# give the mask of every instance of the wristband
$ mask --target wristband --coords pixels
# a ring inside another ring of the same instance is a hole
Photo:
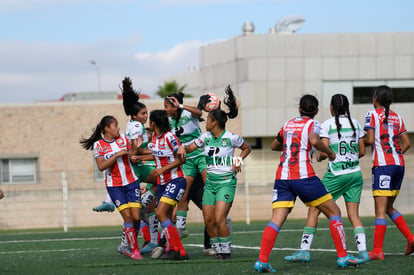
[[[184,105],[183,104],[179,104],[178,108],[183,109],[184,107]]]

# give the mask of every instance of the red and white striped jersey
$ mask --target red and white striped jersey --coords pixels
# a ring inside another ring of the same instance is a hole
[[[118,157],[114,165],[109,168],[105,170],[105,182],[106,186],[111,187],[125,186],[137,180],[137,177],[134,172],[128,155],[121,156],[123,157]],[[94,143],[94,154],[95,158],[102,157],[106,160],[113,156],[116,153],[123,149],[128,150],[128,152],[131,148],[130,144],[125,135],[121,134],[118,138],[110,142],[103,139],[99,140]]]
[[[316,176],[311,162],[314,149],[309,140],[309,135],[313,133],[319,134],[320,130],[320,123],[317,121],[305,116],[303,117],[297,117],[286,122],[279,133],[283,140],[283,152],[281,153],[280,162],[276,174],[276,180],[289,180],[309,178],[309,177]]]
[[[157,169],[167,166],[175,161],[175,155],[177,152],[180,145],[181,145],[178,139],[174,134],[170,132],[166,132],[160,137],[153,136],[152,141],[148,144],[148,149],[152,151],[152,155],[154,156]],[[184,174],[181,165],[177,167],[163,173],[158,179],[158,185],[164,185],[176,178],[180,177],[184,177]]]
[[[373,129],[375,133],[375,142],[373,146],[373,166],[378,166],[395,165],[404,166],[404,160],[399,143],[399,136],[407,131],[402,119],[398,114],[391,110],[389,110],[388,123],[384,125],[383,120],[385,117],[385,109],[381,107],[368,112],[365,118],[365,123],[364,130]]]

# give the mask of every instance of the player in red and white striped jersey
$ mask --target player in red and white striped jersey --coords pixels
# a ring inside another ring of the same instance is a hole
[[[386,215],[388,215],[407,240],[407,245],[405,255],[408,255],[414,252],[414,237],[405,220],[401,213],[393,206],[395,200],[400,190],[405,171],[403,154],[410,148],[411,144],[405,127],[402,118],[396,113],[389,109],[393,99],[392,90],[387,86],[380,86],[375,89],[373,97],[374,110],[368,112],[365,118],[365,126],[364,128],[367,132],[366,145],[373,145],[373,167],[372,171],[373,177],[373,193],[375,204],[375,216],[374,249],[368,253],[372,260],[384,260],[383,248],[383,244],[386,227]]]
[[[273,211],[271,220],[263,232],[259,257],[254,266],[255,270],[259,272],[275,272],[269,261],[269,257],[279,232],[283,224],[294,205],[297,195],[308,206],[313,206],[317,208],[329,218],[329,224],[331,233],[338,255],[337,266],[342,267],[360,265],[362,261],[354,257],[347,254],[346,241],[341,215],[338,207],[330,194],[315,173],[312,167],[311,162],[313,147],[328,155],[329,159],[334,160],[336,156],[320,139],[319,135],[320,127],[320,123],[313,119],[318,111],[318,101],[313,95],[305,95],[300,99],[299,110],[300,116],[286,122],[271,145],[272,150],[282,151],[273,191],[272,206]]]
[[[178,260],[187,260],[188,256],[181,242],[179,234],[176,228],[171,221],[173,209],[182,198],[186,189],[186,180],[181,165],[186,161],[177,156],[178,149],[181,144],[176,136],[172,133],[168,119],[167,112],[163,110],[155,110],[150,113],[150,129],[154,134],[152,139],[148,146],[148,150],[139,149],[140,154],[147,154],[147,156],[140,156],[132,157],[133,161],[146,160],[155,160],[157,169],[154,170],[154,174],[158,179],[157,197],[159,201],[156,211],[157,216],[165,233],[170,249],[167,254],[161,256],[161,259]]]
[[[124,230],[129,242],[131,246],[131,253],[126,254],[133,259],[142,259],[139,250],[136,232],[139,228],[141,201],[139,181],[133,170],[130,157],[136,153],[136,150],[132,150],[129,142],[124,135],[120,135],[119,131],[118,122],[113,116],[104,116],[101,120],[90,137],[86,139],[81,137],[80,143],[84,149],[93,149],[97,165],[100,171],[105,171],[105,181],[108,193],[115,204],[124,221]],[[142,138],[137,141],[142,143]]]

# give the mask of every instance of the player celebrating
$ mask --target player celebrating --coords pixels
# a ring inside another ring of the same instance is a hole
[[[313,95],[304,95],[300,100],[299,109],[300,117],[293,118],[285,123],[270,147],[273,150],[283,151],[280,158],[280,163],[277,170],[273,193],[272,205],[273,211],[271,220],[263,232],[259,257],[254,266],[254,269],[259,272],[276,272],[269,262],[269,257],[280,229],[292,208],[297,196],[308,206],[316,207],[328,217],[331,234],[336,248],[338,257],[337,265],[343,267],[359,265],[362,261],[354,257],[347,254],[345,234],[339,208],[338,207],[330,194],[316,175],[311,164],[312,153],[315,148],[322,152],[326,153],[330,160],[335,160],[336,156],[320,139],[319,135],[320,127],[319,121],[313,120],[318,111],[318,101]]]
[[[333,117],[323,122],[320,135],[322,142],[332,150],[336,155],[336,159],[329,162],[326,173],[321,181],[332,195],[335,201],[343,195],[346,205],[348,216],[353,226],[355,239],[359,253],[358,257],[366,262],[370,259],[366,250],[366,240],[364,227],[358,213],[360,200],[363,184],[362,173],[359,164],[359,158],[365,154],[364,138],[364,133],[358,121],[351,118],[349,110],[349,102],[346,96],[342,94],[336,94],[331,97],[330,110]],[[285,260],[293,262],[310,262],[311,258],[309,251],[316,231],[320,210],[315,207],[310,207],[308,211],[308,217],[303,232],[301,243],[301,250],[290,256],[286,256]],[[321,161],[327,157],[325,153],[321,153],[317,161]]]
[[[380,86],[375,89],[373,97],[374,110],[368,112],[365,119],[365,129],[367,133],[367,137],[365,143],[373,146],[373,166],[372,170],[373,180],[373,194],[375,205],[375,219],[374,246],[373,250],[368,253],[371,260],[384,260],[383,247],[383,242],[387,224],[386,221],[387,214],[407,240],[407,245],[405,255],[409,255],[414,252],[414,237],[401,213],[393,205],[400,190],[404,174],[404,161],[403,154],[410,148],[411,144],[402,118],[396,113],[389,108],[393,99],[392,90],[387,86]]]
[[[139,250],[136,232],[139,228],[141,202],[139,181],[133,170],[130,158],[132,155],[136,154],[136,150],[131,150],[131,146],[125,135],[119,133],[118,121],[112,116],[104,116],[101,120],[90,137],[86,139],[81,137],[80,142],[83,148],[88,150],[93,149],[97,165],[100,171],[105,171],[105,184],[112,201],[114,202],[124,221],[124,231],[131,247],[131,253],[125,254],[133,259],[142,259]],[[143,139],[138,139],[138,147]]]
[[[206,128],[207,132],[203,134],[194,142],[186,146],[180,153],[185,154],[185,152],[190,153],[200,148],[204,148],[204,152],[207,162],[207,176],[203,198],[203,211],[204,219],[211,241],[212,246],[216,249],[218,259],[226,260],[231,258],[231,236],[230,231],[226,223],[227,215],[233,201],[235,193],[237,181],[236,174],[240,172],[243,159],[247,157],[251,150],[250,146],[239,136],[225,130],[225,126],[228,118],[235,118],[238,114],[238,108],[236,103],[236,99],[229,85],[226,90],[226,98],[224,102],[229,109],[228,114],[219,108],[209,112],[206,123]],[[242,151],[238,157],[234,157],[234,149],[239,147]]]

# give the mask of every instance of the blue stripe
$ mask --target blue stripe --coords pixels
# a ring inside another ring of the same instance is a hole
[[[399,217],[400,215],[401,217],[401,213],[398,211],[394,212],[394,213],[390,215],[391,220],[394,221],[395,221],[395,219]]]
[[[331,216],[329,219],[329,221],[341,221],[342,223],[342,219],[341,216]]]
[[[168,219],[163,222],[161,222],[161,225],[163,229],[169,227],[172,223],[170,219]]]
[[[386,219],[375,219],[375,225],[387,225],[387,223]]]
[[[140,230],[146,226],[148,225],[145,221],[141,221],[140,226]]]
[[[274,223],[271,221],[270,221],[267,226],[268,226],[272,228],[277,232],[281,231],[280,230],[279,226],[278,226]]]
[[[124,228],[130,228],[134,226],[133,222],[128,222],[130,223],[124,222]]]

